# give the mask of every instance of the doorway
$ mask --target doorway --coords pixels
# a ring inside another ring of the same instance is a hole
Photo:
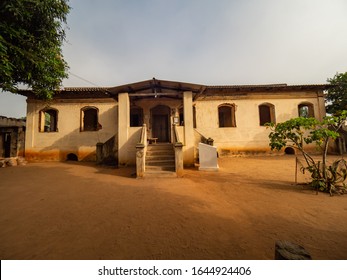
[[[6,158],[11,157],[11,133],[5,133],[4,136],[4,157]]]
[[[159,105],[151,109],[152,131],[152,137],[154,138],[158,138],[156,142],[170,142],[170,108],[167,106],[161,105]]]

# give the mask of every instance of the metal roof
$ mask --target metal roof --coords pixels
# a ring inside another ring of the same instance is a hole
[[[326,89],[330,87],[330,85],[328,84],[311,84],[297,85],[277,84],[265,84],[261,85],[217,85],[205,86],[209,89],[276,89],[274,90],[283,89],[295,89],[299,88],[306,89],[318,89],[316,90],[323,89],[321,90]]]
[[[57,91],[56,92],[55,96],[70,98],[75,98],[77,94],[80,97],[96,98],[101,97],[118,97],[118,93],[128,92],[129,96],[138,97],[161,96],[174,96],[179,97],[184,91],[192,91],[194,95],[202,96],[205,93],[213,94],[217,91],[234,93],[232,92],[243,92],[247,91],[254,92],[271,92],[301,90],[299,91],[310,90],[320,91],[328,89],[332,85],[325,84],[288,85],[284,83],[279,84],[237,85],[206,85],[183,82],[163,80],[159,80],[154,78],[152,79],[118,86],[112,87],[65,87]],[[20,90],[18,93],[25,96],[34,97],[34,96],[31,90]]]
[[[142,93],[156,93],[169,92],[167,93],[189,91],[198,92],[202,89],[203,85],[181,82],[174,81],[160,80],[154,79],[123,85],[110,88],[109,87],[109,91],[114,94],[116,94],[124,92],[128,92],[129,94]]]
[[[89,91],[87,92],[94,91],[98,91],[102,92],[103,91],[107,91],[108,89],[108,87],[65,87],[60,90],[62,91],[74,91],[72,92],[80,91],[78,92],[83,91]]]

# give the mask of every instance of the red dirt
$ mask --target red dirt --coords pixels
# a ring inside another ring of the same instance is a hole
[[[134,179],[132,168],[115,169],[80,163],[38,163],[0,169],[0,259],[274,259],[274,244],[278,240],[287,240],[304,246],[314,259],[347,259],[347,195],[331,197],[322,193],[318,195],[313,191],[294,184],[295,158],[291,156],[275,157],[219,158],[220,172],[201,172],[194,169],[185,170],[183,178],[156,178]]]

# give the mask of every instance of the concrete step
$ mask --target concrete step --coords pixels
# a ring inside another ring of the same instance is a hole
[[[147,154],[175,154],[175,151],[173,150],[168,150],[170,149],[164,150],[159,150],[161,149],[157,150],[153,149],[151,150],[147,150]]]
[[[173,165],[169,166],[146,166],[145,169],[146,171],[144,172],[160,171],[168,171],[175,172],[175,166],[171,166]]]
[[[175,154],[173,146],[171,143],[158,143],[156,144],[152,144],[147,146],[145,174],[143,175],[146,177],[177,177],[175,170]]]
[[[171,171],[146,171],[144,174],[144,178],[154,178],[171,177],[177,177],[176,173]]]
[[[164,155],[147,155],[146,157],[146,161],[150,161],[155,160],[153,161],[160,160],[170,160],[174,161],[175,160],[175,156],[173,155],[168,155],[162,154]]]
[[[175,161],[173,160],[153,160],[149,161],[146,161],[146,166],[175,166]]]
[[[171,144],[159,145],[161,144],[151,144],[153,145],[148,145],[147,147],[147,151],[174,151],[173,145]]]
[[[155,156],[170,155],[174,156],[175,155],[173,151],[167,151],[163,150],[161,151],[148,151],[147,150],[146,155],[151,156]]]
[[[148,144],[148,146],[155,146],[157,147],[162,146],[173,146],[173,144],[171,143],[166,143],[158,142],[156,143]]]

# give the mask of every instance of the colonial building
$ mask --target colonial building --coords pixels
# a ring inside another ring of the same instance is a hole
[[[114,161],[118,166],[135,165],[138,158],[147,157],[141,172],[150,171],[150,163],[155,154],[167,155],[166,164],[171,160],[180,166],[193,164],[198,157],[197,144],[202,141],[213,140],[220,156],[247,154],[270,153],[268,134],[265,124],[269,122],[282,122],[291,118],[301,116],[307,117],[312,116],[320,120],[325,116],[325,109],[323,91],[327,85],[297,85],[275,84],[270,85],[212,86],[171,81],[153,79],[121,86],[102,88],[66,88],[56,93],[54,99],[50,101],[39,100],[29,91],[20,92],[27,97],[26,159],[30,161],[41,161],[45,160],[60,161],[71,159],[81,161]],[[154,146],[163,148],[162,153],[151,151]],[[154,158],[154,165],[161,166],[160,158]],[[179,150],[174,153],[174,147]]]

